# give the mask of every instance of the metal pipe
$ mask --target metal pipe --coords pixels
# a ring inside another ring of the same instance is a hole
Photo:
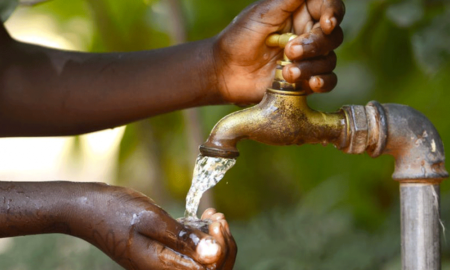
[[[306,97],[298,92],[280,90],[268,89],[261,103],[250,108],[233,113],[225,117],[216,124],[206,142],[200,146],[201,155],[228,158],[236,158],[239,154],[236,144],[243,139],[248,139],[271,145],[287,145],[316,144],[320,143],[324,144],[331,143],[341,149],[346,131],[345,115],[342,111],[331,113],[325,113],[313,110],[307,105]]]
[[[343,150],[349,153],[360,153],[367,151],[373,158],[383,154],[392,155],[395,159],[395,169],[393,179],[400,182],[401,203],[402,265],[402,270],[435,270],[440,269],[439,196],[439,183],[449,176],[444,166],[445,158],[443,143],[435,127],[424,115],[410,107],[397,104],[380,104],[374,101],[365,106],[348,106],[344,108],[348,119],[350,133],[349,138],[349,146]]]
[[[233,158],[239,155],[236,145],[241,139],[249,139],[272,145],[284,145],[310,143],[332,143],[339,149],[352,154],[360,154],[366,151],[374,158],[382,154],[392,155],[395,159],[395,171],[392,178],[400,182],[402,219],[402,258],[404,270],[431,270],[440,269],[439,210],[439,183],[448,176],[444,163],[445,159],[443,143],[435,127],[424,115],[408,106],[396,104],[380,104],[374,101],[365,106],[353,105],[344,107],[338,113],[323,113],[310,109],[306,102],[306,92],[301,89],[301,85],[287,83],[282,76],[281,68],[290,63],[285,57],[284,61],[279,61],[272,89],[268,89],[262,102],[254,107],[227,116],[217,123],[207,141],[199,148],[202,155],[229,158]],[[294,36],[289,35],[273,35],[268,40],[268,45],[283,47]]]
[[[396,159],[393,179],[400,182],[402,221],[402,254],[403,270],[431,270],[440,269],[439,200],[439,183],[449,176],[444,165],[445,159],[443,143],[435,127],[424,115],[410,107],[397,104],[380,104],[374,101],[365,106],[354,105],[344,106],[341,112],[330,114],[317,112],[307,106],[305,96],[297,95],[289,96],[280,91],[269,90],[261,104],[249,109],[227,116],[216,125],[207,141],[200,149],[202,154],[223,157],[237,156],[236,143],[242,139],[250,139],[268,144],[277,145],[330,142],[347,153],[358,154],[367,151],[373,158],[383,154],[391,155]]]
[[[402,249],[402,270],[437,270],[441,269],[440,256],[440,230],[439,207],[439,184],[411,183],[400,183],[400,190],[401,212],[401,225],[402,233],[401,237]]]

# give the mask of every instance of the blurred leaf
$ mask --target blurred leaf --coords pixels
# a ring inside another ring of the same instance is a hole
[[[12,241],[6,251],[0,254],[1,270],[14,270],[59,269],[82,270],[88,269],[93,270],[118,270],[123,269],[98,249],[83,240],[71,236],[54,234],[52,235],[45,235],[18,237],[11,239]]]
[[[6,21],[18,5],[18,0],[1,0],[0,3],[0,18],[2,22]]]
[[[237,270],[242,269],[398,269],[400,248],[398,208],[398,184],[391,179],[394,163],[391,157],[371,158],[367,155],[346,155],[330,146],[311,145],[283,147],[268,146],[246,140],[238,145],[241,154],[236,165],[212,191],[218,210],[224,212],[229,220],[241,220],[231,226],[239,247]],[[335,111],[345,104],[364,104],[373,99],[410,105],[426,114],[438,128],[445,145],[450,141],[450,122],[446,117],[450,112],[450,92],[447,87],[450,83],[450,17],[448,0],[346,0],[347,13],[342,25],[345,35],[344,43],[337,51],[339,84],[332,93],[314,95],[308,98],[311,108],[327,111]],[[92,0],[80,1],[54,0],[27,10],[50,17],[61,35],[82,37],[87,51],[96,52],[145,50],[169,46],[173,41],[171,34],[166,2],[158,0],[101,0],[102,6],[92,7]],[[170,202],[180,208],[184,207],[184,199],[189,187],[193,163],[187,138],[186,119],[179,111],[128,126],[120,146],[118,176],[120,185],[133,187],[153,196],[166,198],[165,206]],[[212,37],[224,29],[252,0],[231,1],[187,0],[181,1],[188,41]],[[235,106],[208,106],[200,109],[201,131],[205,139],[215,124],[228,113],[241,109]],[[447,226],[450,219],[450,181],[444,181],[442,185],[442,219]],[[450,253],[449,244],[443,244],[444,269],[449,266]],[[83,253],[79,257],[86,258],[86,266],[79,269],[111,269],[88,265],[88,260],[97,260]],[[18,265],[19,255],[14,255],[7,265]],[[30,261],[32,270],[36,259],[26,256]],[[43,269],[51,269],[49,262],[45,261]],[[0,6],[15,2],[2,0]],[[56,252],[53,260],[64,258]],[[42,250],[53,253],[42,244]],[[34,250],[39,244],[29,244]],[[38,247],[35,254],[42,256]]]
[[[416,23],[422,19],[424,15],[424,8],[421,0],[404,0],[404,1],[390,5],[386,13],[388,18],[398,26],[398,27],[405,28],[409,27]]]
[[[412,40],[414,50],[414,54],[424,71],[428,73],[434,73],[441,68],[443,64],[450,62],[450,8],[443,14],[438,16],[432,20],[430,24],[424,27],[415,33]]]
[[[368,10],[369,4],[374,0],[346,0],[345,3],[346,10],[346,14],[343,21],[342,20],[341,26],[344,32],[345,36],[346,42],[350,42],[359,34],[361,30],[367,22],[369,18],[368,16],[369,8]]]

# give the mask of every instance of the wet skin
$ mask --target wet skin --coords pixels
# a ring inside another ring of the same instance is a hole
[[[214,209],[207,209],[202,218],[214,220],[209,227],[209,235],[183,225],[177,222],[145,195],[130,189],[97,183],[51,182],[0,182],[0,237],[8,237],[49,233],[61,233],[81,238],[94,245],[126,269],[232,269],[236,254],[236,247],[223,214],[216,213]]]
[[[292,31],[300,36],[291,41],[285,49],[286,56],[296,61],[283,69],[283,76],[290,82],[301,82],[311,93],[332,91],[338,81],[333,71],[336,64],[336,57],[333,51],[342,41],[342,31],[339,26],[345,11],[341,0],[266,0],[257,2],[246,9],[223,31],[213,38],[158,50],[127,53],[86,53],[62,51],[19,42],[11,39],[4,27],[0,27],[0,137],[29,136],[58,136],[75,135],[114,127],[159,114],[196,106],[233,103],[246,104],[259,102],[273,78],[276,61],[282,57],[283,49],[266,47],[265,42],[270,33]],[[210,237],[198,231],[192,232],[171,218],[148,198],[137,192],[124,188],[91,183],[50,182],[36,183],[20,183],[0,182],[0,198],[4,199],[0,211],[0,233],[2,237],[46,233],[64,233],[82,238],[95,245],[127,269],[233,269],[236,248],[225,220],[221,215],[209,214],[218,220],[210,226]],[[183,236],[196,234],[201,239],[209,239],[221,247],[209,258],[202,257],[192,238],[179,237],[182,230],[188,230]]]

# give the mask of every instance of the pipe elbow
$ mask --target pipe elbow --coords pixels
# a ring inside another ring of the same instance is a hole
[[[382,154],[390,154],[396,159],[395,170],[393,177],[396,180],[411,180],[432,179],[441,180],[448,177],[448,173],[445,168],[445,156],[443,143],[437,130],[428,118],[418,111],[408,106],[396,104],[382,104],[385,111],[387,128],[386,146]]]
[[[367,151],[372,157],[376,157],[382,154],[392,155],[395,159],[395,170],[392,178],[399,181],[413,182],[428,181],[440,181],[448,176],[445,166],[445,156],[443,144],[438,132],[432,123],[423,114],[408,106],[396,104],[380,104],[375,101],[371,101],[368,105],[364,106],[354,105],[343,107],[346,112],[347,121],[349,124],[347,146],[344,151],[348,153],[359,154]]]

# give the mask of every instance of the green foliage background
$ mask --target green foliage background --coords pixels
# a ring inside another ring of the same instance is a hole
[[[213,190],[210,195],[216,208],[227,215],[240,250],[235,269],[400,269],[400,246],[398,200],[398,183],[391,180],[394,165],[391,157],[370,158],[366,155],[353,156],[344,154],[329,146],[273,147],[247,141],[240,144],[241,155],[236,165]],[[365,104],[373,99],[383,103],[398,103],[410,105],[427,115],[439,130],[445,145],[450,141],[450,90],[450,2],[442,0],[346,0],[347,14],[342,26],[345,33],[345,42],[337,51],[339,85],[332,93],[312,96],[310,102],[312,107],[324,111],[336,110],[346,104]],[[43,14],[55,20],[62,35],[66,34],[73,19],[83,19],[93,28],[92,36],[86,37],[78,33],[72,33],[66,37],[83,37],[84,50],[93,52],[128,51],[160,48],[185,41],[192,41],[211,37],[219,33],[244,8],[253,1],[205,0],[80,0],[76,1],[54,0],[31,8],[33,12]],[[222,117],[240,108],[233,106],[213,106],[164,115],[129,125],[121,142],[117,170],[117,184],[135,188],[149,195],[175,216],[181,216],[185,196],[189,187],[197,145],[206,138],[214,124]],[[15,239],[11,249],[0,255],[1,269],[117,269],[116,265],[98,251],[79,240],[63,236],[36,236]],[[442,185],[442,219],[444,224],[450,224],[450,185],[445,181]],[[443,269],[450,269],[450,251],[448,242],[443,242]]]

